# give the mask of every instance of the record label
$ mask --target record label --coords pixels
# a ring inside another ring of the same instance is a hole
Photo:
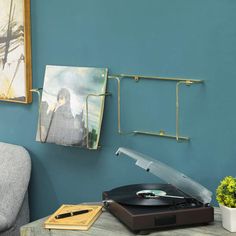
[[[159,190],[143,190],[139,191],[135,194],[139,197],[141,197],[147,199],[155,199],[161,196],[165,196],[167,193],[165,191]]]

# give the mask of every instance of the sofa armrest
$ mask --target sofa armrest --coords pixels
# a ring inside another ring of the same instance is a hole
[[[2,216],[0,219],[0,233],[7,221],[7,227],[9,228],[13,226],[16,220],[22,205],[25,195],[27,191],[30,177],[31,166],[31,162],[29,154],[27,150],[20,146],[10,144],[2,143],[0,141],[0,164],[0,197],[1,195],[0,204],[0,216]]]
[[[7,218],[0,213],[0,232],[5,231],[7,228],[8,230],[9,225],[7,221]]]

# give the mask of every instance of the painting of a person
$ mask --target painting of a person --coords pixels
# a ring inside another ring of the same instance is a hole
[[[60,145],[82,147],[93,149],[97,149],[98,147],[104,107],[104,97],[98,96],[91,96],[93,95],[105,93],[108,71],[108,69],[104,68],[77,67],[69,66],[65,66],[47,65],[46,67],[42,95],[36,140],[45,143],[54,143]]]
[[[46,142],[50,142],[67,145],[80,144],[84,139],[84,133],[81,121],[79,124],[78,119],[73,116],[71,109],[70,97],[70,93],[68,89],[62,87],[57,95],[57,100],[55,104],[49,105],[46,101],[42,106],[42,111],[43,113],[41,121],[41,141]],[[82,120],[83,118],[81,115],[80,119]]]

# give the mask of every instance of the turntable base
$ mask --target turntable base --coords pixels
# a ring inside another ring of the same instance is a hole
[[[142,231],[156,229],[172,228],[173,227],[197,225],[202,224],[206,224],[214,221],[214,209],[208,204],[204,204],[180,191],[170,184],[136,184],[134,185],[123,186],[107,191],[103,192],[103,198],[106,209],[116,217],[132,231]],[[162,193],[164,192],[168,194],[157,198],[154,193]],[[147,195],[143,196],[146,192]]]
[[[168,211],[162,210],[158,207],[151,207],[151,209],[147,209],[147,207],[136,207],[132,206],[124,205],[114,202],[111,202],[107,208],[109,211],[130,229],[133,231],[143,231],[155,229],[169,229],[173,227],[184,226],[198,225],[207,224],[214,221],[214,209],[211,207],[201,207],[194,209],[182,209],[174,211],[175,210]]]

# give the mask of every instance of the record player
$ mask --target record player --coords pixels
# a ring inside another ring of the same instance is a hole
[[[116,153],[116,155],[124,154],[136,161],[136,165],[164,180],[168,184],[138,184],[123,186],[107,191],[103,192],[103,198],[105,207],[109,211],[129,228],[133,231],[144,231],[154,229],[160,229],[180,226],[184,226],[202,224],[206,224],[214,221],[214,209],[210,205],[212,193],[207,189],[201,185],[180,172],[159,161],[153,159],[147,156],[129,149],[123,148],[119,148]]]

